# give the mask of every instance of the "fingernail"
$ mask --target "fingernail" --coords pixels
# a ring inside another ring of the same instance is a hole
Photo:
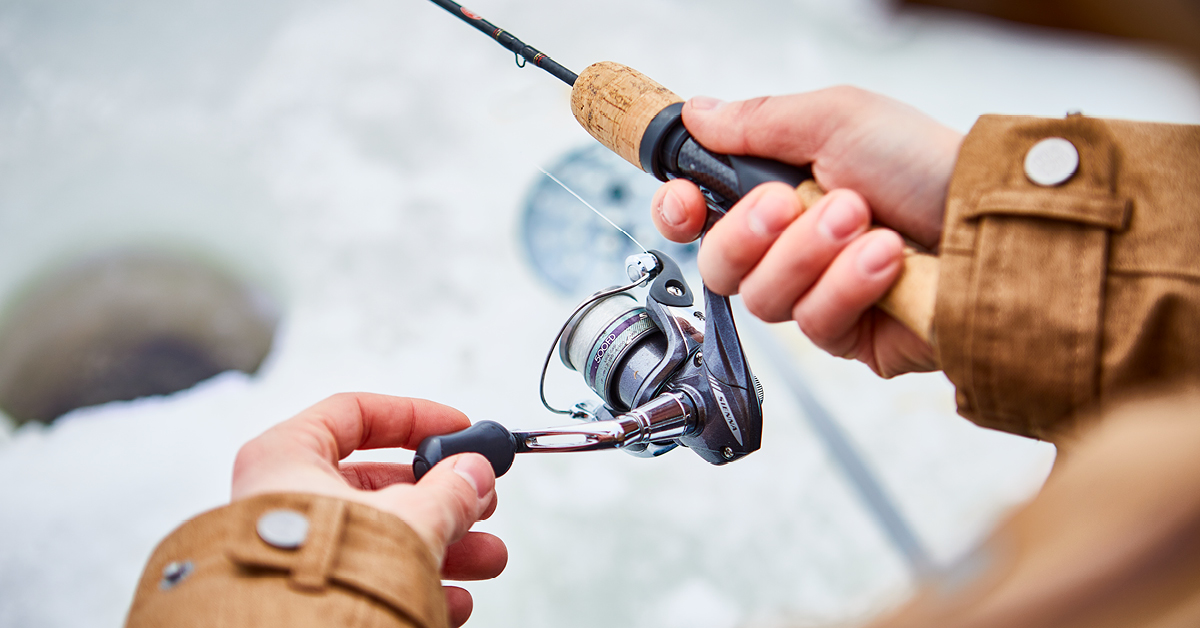
[[[784,230],[795,216],[795,208],[790,197],[770,192],[764,192],[755,201],[754,205],[747,212],[747,226],[752,233],[761,237],[774,237]]]
[[[480,499],[486,496],[491,490],[486,491],[482,488],[488,485],[489,463],[480,456],[461,456],[455,463],[453,471],[468,482],[475,490]]]
[[[894,238],[874,237],[867,243],[859,254],[856,261],[860,272],[864,277],[872,277],[889,269],[898,262],[901,246],[899,242]]]
[[[864,217],[857,207],[842,198],[834,198],[825,208],[818,222],[819,228],[824,232],[826,236],[835,241],[841,241],[858,231],[864,224]]]
[[[677,226],[681,224],[685,221],[685,215],[682,203],[678,197],[672,190],[668,190],[664,195],[658,208],[658,212],[663,222],[670,226]]]
[[[725,101],[706,96],[697,96],[690,99],[692,109],[705,111],[716,110],[726,104]]]

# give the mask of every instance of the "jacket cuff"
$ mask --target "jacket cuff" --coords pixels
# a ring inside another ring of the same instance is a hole
[[[1063,417],[1098,398],[1106,270],[1111,236],[1128,228],[1131,203],[1116,190],[1117,153],[1106,122],[1073,114],[1064,119],[982,116],[964,140],[950,187],[941,250],[941,266],[935,317],[940,363],[956,388],[959,413],[983,426],[1049,440],[1063,427]],[[1050,163],[1051,180],[1038,182],[1038,164],[1028,165],[1030,150],[1050,138],[1066,139],[1074,149],[1078,167],[1072,170]]]
[[[439,576],[439,566],[416,533],[398,517],[361,504],[310,494],[272,494],[255,496],[197,516],[170,534],[156,549],[142,576],[126,626],[231,626],[386,625],[438,628],[448,627],[448,615]]]

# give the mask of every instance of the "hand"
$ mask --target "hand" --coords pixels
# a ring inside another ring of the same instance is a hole
[[[854,88],[838,87],[811,93],[725,103],[702,97],[689,100],[683,108],[684,124],[699,143],[719,153],[762,156],[798,165],[811,164],[818,185],[830,192],[807,212],[794,190],[783,184],[764,184],[753,190],[706,234],[697,263],[707,286],[719,294],[741,294],[749,311],[768,322],[794,320],[815,344],[834,355],[861,360],[882,376],[937,369],[932,348],[891,317],[872,307],[894,283],[902,268],[902,235],[930,250],[939,242],[947,190],[962,136],[901,103]],[[697,186],[683,179],[664,184],[654,198],[652,216],[657,228],[669,239],[683,243],[697,238],[705,222],[706,206]],[[874,222],[892,229],[870,229]]]
[[[423,400],[360,393],[335,395],[275,426],[242,447],[235,462],[232,486],[233,501],[269,492],[299,492],[325,495],[365,504],[402,518],[423,540],[442,568],[442,578],[457,580],[476,580],[496,577],[507,564],[507,551],[502,541],[490,534],[468,531],[475,521],[489,517],[496,507],[495,478],[489,461],[477,454],[463,454],[446,459],[415,484],[410,465],[365,462],[341,464],[341,460],[357,449],[404,447],[413,450],[425,437],[464,429],[471,424],[465,415],[449,407]],[[451,622],[458,627],[468,619],[473,605],[470,593],[458,587],[445,587]]]

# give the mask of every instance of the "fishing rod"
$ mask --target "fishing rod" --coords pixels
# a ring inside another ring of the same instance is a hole
[[[510,33],[492,24],[474,12],[450,0],[431,0],[431,1],[470,25],[491,37],[516,55],[518,66],[524,68],[526,61],[532,61],[535,65],[561,80],[569,86],[573,86],[577,78],[577,74],[566,68],[535,48],[526,44]]]
[[[597,63],[584,70],[582,83],[578,75],[515,36],[452,0],[430,0],[435,4],[492,38],[516,55],[520,67],[528,60],[572,87],[571,108],[580,124],[599,141],[637,167],[664,181],[680,177],[695,182],[705,191],[716,213],[710,216],[710,225],[743,196],[759,184],[770,181],[782,181],[794,187],[813,179],[811,169],[760,158],[719,154],[709,151],[693,140],[682,123],[682,98],[632,68],[611,62]]]
[[[424,439],[414,455],[413,470],[418,479],[444,457],[466,452],[483,453],[499,477],[510,468],[516,453],[579,451],[616,448],[641,456],[658,456],[682,444],[716,466],[738,459],[760,448],[762,389],[750,370],[734,322],[729,299],[704,287],[704,312],[693,310],[693,294],[673,260],[656,250],[626,259],[630,284],[596,293],[576,308],[553,341],[542,370],[542,401],[549,410],[588,422],[583,425],[515,433],[497,423],[485,420],[463,431]],[[520,67],[526,59],[572,86],[571,105],[575,118],[593,137],[627,161],[663,181],[682,177],[700,186],[709,207],[704,233],[754,187],[764,182],[782,182],[794,187],[807,208],[823,196],[809,166],[798,167],[773,160],[711,152],[693,139],[682,122],[683,98],[630,67],[610,62],[595,63],[577,75],[534,48],[451,0],[431,0],[515,53]],[[914,253],[906,254],[905,270],[879,306],[927,341],[931,339],[937,275],[936,257]],[[580,373],[602,403],[582,402],[570,410],[556,409],[544,400],[545,371],[557,346],[562,364]],[[648,286],[644,307],[630,292]]]

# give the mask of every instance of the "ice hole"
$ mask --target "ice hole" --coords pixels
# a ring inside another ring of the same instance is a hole
[[[50,422],[75,408],[180,391],[222,372],[236,370],[254,374],[270,351],[279,311],[272,299],[263,291],[207,263],[181,255],[138,251],[117,251],[88,257],[48,272],[5,303],[0,311],[0,409],[19,424],[31,421]]]

